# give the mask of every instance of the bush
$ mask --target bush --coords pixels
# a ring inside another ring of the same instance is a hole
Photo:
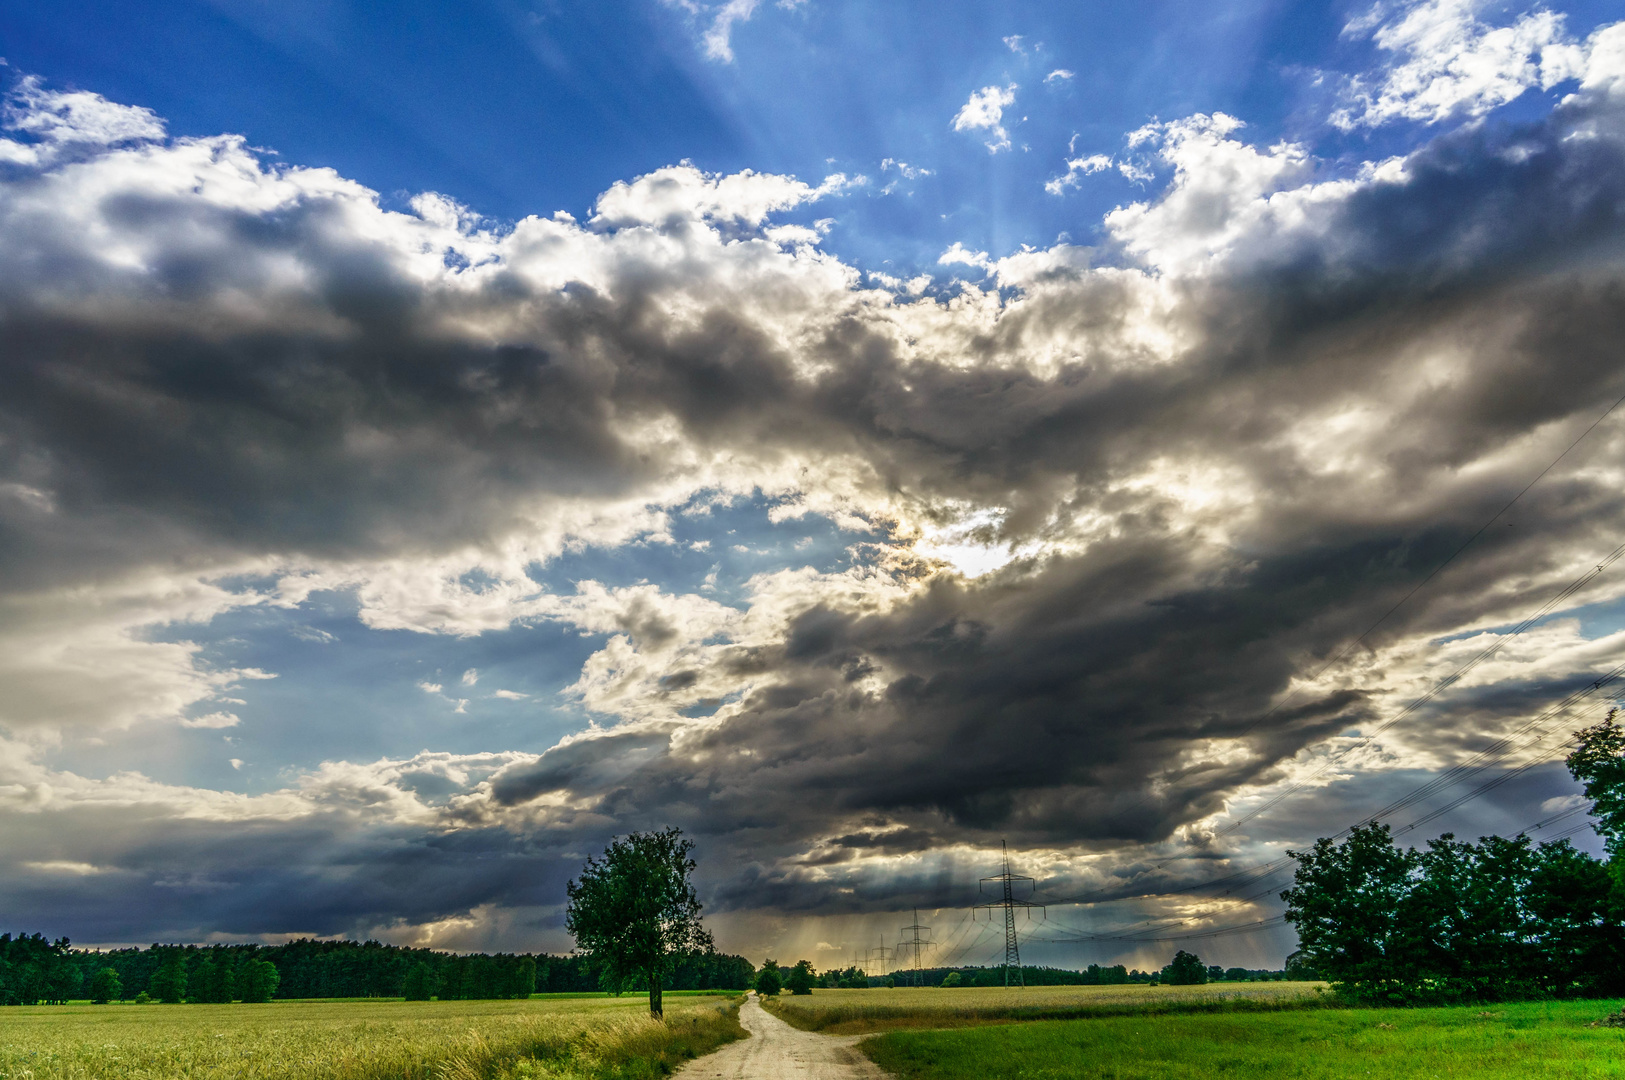
[[[764,966],[756,975],[754,986],[759,995],[766,997],[777,996],[782,988],[783,984],[781,973],[776,961],[770,959],[763,962]]]

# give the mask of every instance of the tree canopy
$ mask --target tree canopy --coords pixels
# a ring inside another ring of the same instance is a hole
[[[1617,708],[1609,711],[1602,723],[1574,733],[1578,746],[1565,761],[1572,775],[1583,783],[1585,796],[1593,802],[1592,815],[1597,821],[1597,830],[1603,838],[1613,871],[1617,877],[1625,871],[1625,804],[1625,729],[1616,724]]]
[[[611,841],[600,859],[589,856],[578,879],[568,883],[567,930],[575,937],[578,947],[590,956],[606,988],[618,991],[636,984],[647,986],[651,1016],[662,1017],[662,978],[686,954],[713,951],[713,942],[700,923],[701,905],[689,877],[697,865],[689,856],[693,846],[675,826],[659,832],[636,833]]]

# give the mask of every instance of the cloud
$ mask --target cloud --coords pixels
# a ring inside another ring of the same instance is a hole
[[[1067,160],[1067,172],[1063,175],[1046,181],[1044,188],[1047,193],[1054,195],[1062,195],[1068,189],[1079,185],[1083,177],[1104,171],[1114,165],[1111,157],[1102,153]]]
[[[961,264],[987,269],[990,265],[990,260],[987,252],[972,251],[964,247],[962,243],[956,241],[951,247],[946,250],[939,256],[937,261],[939,265],[948,265]]]
[[[1335,126],[1347,130],[1406,120],[1434,125],[1454,117],[1478,117],[1512,101],[1533,88],[1549,89],[1568,80],[1597,78],[1591,71],[1593,55],[1606,64],[1608,45],[1620,24],[1600,30],[1584,45],[1567,35],[1564,16],[1541,8],[1519,15],[1510,25],[1494,26],[1479,17],[1483,5],[1475,0],[1420,0],[1393,8],[1379,4],[1345,26],[1345,37],[1368,37],[1392,59],[1375,83],[1362,77],[1350,80],[1344,91],[1345,103],[1330,118]]]
[[[1003,110],[1014,103],[1017,85],[1011,84],[1005,87],[989,86],[973,92],[965,104],[953,118],[952,127],[954,131],[986,131],[989,137],[986,145],[993,154],[1011,146],[1007,131],[1002,124]]]
[[[158,116],[149,109],[115,103],[88,91],[48,91],[36,76],[25,76],[11,91],[0,117],[5,129],[33,137],[37,142],[30,144],[0,138],[0,159],[25,164],[43,164],[73,153],[122,144],[163,139],[166,128]]]
[[[477,669],[470,668],[464,671],[460,680],[463,685],[468,686],[473,686],[477,684],[479,677]]]
[[[1450,131],[1403,158],[1343,168],[1295,144],[1254,145],[1237,119],[1216,112],[1147,125],[1117,157],[1172,176],[1160,190],[1105,217],[1096,247],[944,251],[942,265],[979,265],[993,281],[934,293],[864,274],[773,219],[845,187],[675,166],[611,187],[587,222],[556,214],[497,226],[440,198],[389,211],[370,190],[331,171],[271,163],[236,138],[139,138],[9,167],[0,188],[0,492],[0,574],[0,809],[7,826],[0,906],[23,921],[51,912],[87,941],[205,932],[463,934],[525,914],[547,922],[583,851],[627,828],[679,823],[703,844],[707,902],[727,911],[870,911],[938,895],[1004,835],[1052,879],[1121,895],[1197,876],[1154,868],[1153,847],[1220,861],[1361,807],[1403,773],[1457,762],[1625,649],[1618,636],[1554,622],[1452,699],[1386,736],[1261,840],[1211,841],[1214,820],[1309,769],[1612,548],[1625,517],[1622,435],[1610,424],[1522,500],[1518,522],[1470,548],[1342,664],[1314,675],[1553,459],[1619,393],[1625,127],[1599,36],[1587,78],[1548,119],[1510,131]],[[61,739],[208,714],[268,672],[216,664],[192,630],[243,609],[303,609],[321,591],[344,591],[365,628],[467,639],[547,623],[594,639],[565,702],[587,726],[543,752],[326,762],[259,796],[168,785],[133,772],[91,777],[48,762]],[[777,565],[743,581],[541,584],[569,552],[680,551],[682,514],[737,499],[759,505],[767,525],[817,514],[852,536],[840,566]],[[56,861],[107,868],[71,883],[26,865]],[[1585,602],[1615,603],[1621,590],[1604,579]]]
[[[491,696],[499,699],[516,701],[528,699],[530,695],[524,693],[503,689],[494,692]]]
[[[1023,35],[1017,35],[1004,36],[1002,40],[1005,45],[1011,52],[1019,54],[1024,54],[1026,50],[1023,44],[1024,39]]]
[[[1052,84],[1069,81],[1075,77],[1075,73],[1067,69],[1059,68],[1052,71],[1044,77],[1043,81],[1047,84]]]
[[[688,165],[661,168],[632,182],[618,182],[598,199],[591,223],[602,228],[623,228],[635,225],[670,227],[681,220],[715,225],[737,225],[752,228],[760,226],[770,214],[838,193],[864,181],[833,173],[815,188],[791,177],[745,171],[727,176],[706,174]]]
[[[220,729],[234,727],[240,725],[240,718],[234,714],[223,710],[182,720],[180,726],[189,728]]]

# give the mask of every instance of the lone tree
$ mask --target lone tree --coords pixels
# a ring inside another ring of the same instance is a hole
[[[700,924],[701,905],[689,878],[696,865],[689,855],[693,845],[674,827],[659,832],[631,833],[624,839],[612,839],[600,859],[588,858],[578,881],[569,881],[566,927],[596,966],[605,985],[615,990],[642,982],[648,989],[651,1017],[662,1018],[662,979],[683,955],[713,950],[713,940]]]
[[[1172,962],[1162,970],[1162,981],[1172,985],[1197,985],[1205,983],[1208,978],[1207,968],[1196,955],[1181,950],[1176,952]]]
[[[816,983],[816,979],[812,965],[808,960],[800,960],[790,970],[784,981],[784,987],[790,990],[793,995],[810,995]]]

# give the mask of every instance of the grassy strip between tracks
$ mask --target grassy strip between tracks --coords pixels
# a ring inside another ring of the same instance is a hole
[[[1625,1077],[1625,1029],[1590,1026],[1592,1022],[1620,1008],[1621,1003],[1591,1001],[1416,1009],[1310,1009],[1290,1011],[1183,1015],[1139,1015],[936,1030],[899,1030],[866,1038],[860,1048],[880,1066],[905,1080],[1209,1080],[1215,1078],[1326,1080],[1368,1076],[1396,1080],[1443,1078],[1505,1080]]]
[[[816,990],[809,996],[780,996],[766,1003],[773,1013],[798,1028],[832,1034],[860,1034],[909,1028],[940,1028],[1006,1022],[1168,1014],[1254,1012],[1325,1007],[1330,1002],[1322,982],[1215,983],[1202,986],[1067,986],[1020,988],[878,988],[859,990]]]
[[[745,1035],[737,1020],[738,996],[668,998],[664,1024],[648,1019],[646,998],[630,995],[620,998],[486,1002],[278,1002],[262,1005],[89,1005],[13,1007],[0,1010],[0,1080],[227,1080],[655,1080],[688,1060]]]

